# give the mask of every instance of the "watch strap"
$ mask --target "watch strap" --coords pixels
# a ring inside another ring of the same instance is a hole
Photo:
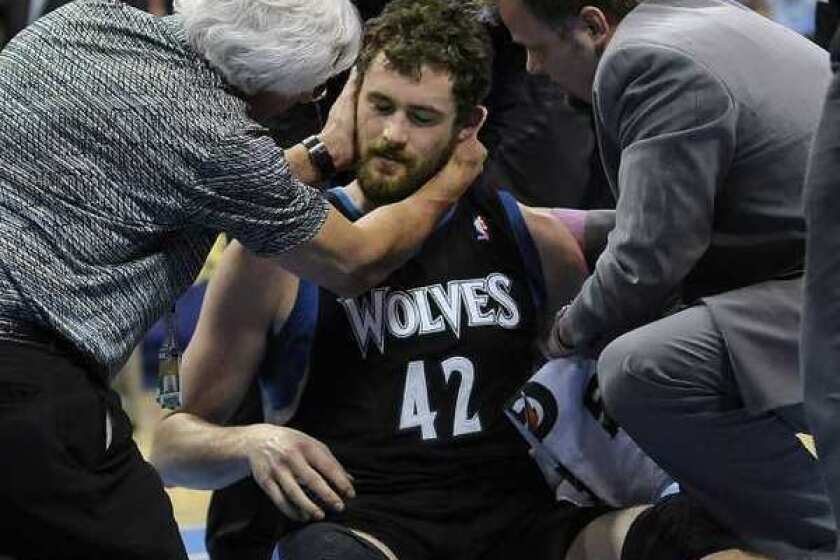
[[[326,146],[322,141],[319,136],[313,135],[302,141],[302,145],[307,149],[308,155],[311,162],[319,172],[322,180],[326,180],[335,175],[336,171],[333,159]]]

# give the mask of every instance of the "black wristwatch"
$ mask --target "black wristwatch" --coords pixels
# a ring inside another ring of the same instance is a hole
[[[318,135],[313,135],[302,141],[302,145],[307,149],[310,161],[319,172],[322,181],[330,179],[336,172],[336,170],[333,159],[327,148]]]

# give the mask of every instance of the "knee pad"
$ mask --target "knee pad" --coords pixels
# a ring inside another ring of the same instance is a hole
[[[743,543],[712,519],[709,514],[685,494],[679,493],[665,498],[640,514],[632,524],[626,536],[622,549],[621,560],[698,560],[713,553],[729,549],[744,548]]]
[[[277,553],[273,558],[283,560],[387,560],[384,554],[372,544],[345,527],[337,524],[325,522],[316,522],[305,526],[291,533],[280,540],[277,547]]]

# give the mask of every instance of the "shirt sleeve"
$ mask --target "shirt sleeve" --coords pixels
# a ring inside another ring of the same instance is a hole
[[[726,85],[695,59],[667,47],[625,45],[602,62],[595,107],[606,141],[615,144],[620,154],[617,175],[618,201],[614,228],[590,278],[565,315],[565,330],[574,346],[583,350],[600,347],[611,339],[658,316],[673,297],[677,289],[710,245],[714,221],[715,201],[734,155],[738,109]]]
[[[270,137],[258,130],[226,136],[200,165],[196,179],[187,194],[193,223],[199,226],[214,228],[227,233],[238,240],[254,254],[268,256],[280,254],[313,238],[322,228],[328,214],[328,203],[319,191],[300,182],[292,176],[282,151]]]

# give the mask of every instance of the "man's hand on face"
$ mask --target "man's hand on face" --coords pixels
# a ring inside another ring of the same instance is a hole
[[[356,495],[350,477],[332,454],[328,447],[319,441],[297,430],[266,424],[256,424],[248,427],[244,442],[253,477],[284,515],[293,520],[305,522],[322,520],[325,516],[324,507],[340,512],[345,508],[343,498],[352,498]]]
[[[481,173],[488,152],[477,136],[486,117],[486,109],[481,108],[483,115],[480,122],[470,134],[458,141],[453,152],[448,161],[444,166],[419,192],[451,204],[458,200]]]
[[[356,111],[358,89],[357,70],[353,68],[341,93],[331,108],[326,124],[319,136],[332,157],[335,168],[339,171],[347,169],[354,163],[356,157],[355,150]]]

